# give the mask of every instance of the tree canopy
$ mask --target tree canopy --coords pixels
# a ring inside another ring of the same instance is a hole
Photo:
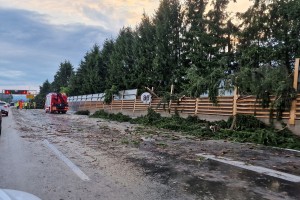
[[[157,93],[170,92],[170,85],[175,84],[175,93],[183,93],[194,98],[207,93],[214,103],[221,89],[239,87],[240,94],[251,94],[262,100],[264,106],[269,106],[270,95],[275,95],[278,100],[278,107],[286,107],[295,93],[292,87],[292,78],[293,66],[295,58],[300,56],[300,2],[295,0],[253,0],[251,6],[243,13],[237,13],[233,15],[227,9],[230,2],[235,2],[235,0],[187,0],[183,3],[178,0],[161,0],[159,7],[151,18],[145,13],[141,16],[141,21],[135,28],[129,27],[121,28],[117,37],[113,39],[108,39],[101,45],[95,45],[87,52],[77,69],[73,70],[72,65],[67,61],[61,64],[50,87],[54,91],[58,91],[62,88],[71,95],[79,95],[103,92],[112,88],[119,90],[136,88],[143,92],[145,86],[154,88]],[[285,95],[286,91],[290,95]]]

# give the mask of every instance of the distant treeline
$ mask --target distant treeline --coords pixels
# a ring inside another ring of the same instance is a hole
[[[269,106],[271,94],[277,95],[279,101],[273,106],[285,109],[295,95],[295,91],[292,87],[293,70],[295,58],[300,56],[300,2],[295,0],[253,0],[251,6],[243,13],[229,13],[227,8],[229,3],[236,0],[187,0],[182,5],[179,0],[161,0],[158,8],[152,17],[144,13],[139,24],[135,28],[129,27],[123,27],[116,38],[108,39],[100,46],[96,44],[84,55],[79,66],[75,71],[72,64],[67,60],[61,63],[52,83],[47,80],[40,87],[40,94],[35,98],[41,102],[47,92],[53,91],[57,92],[61,91],[66,92],[69,96],[99,93],[107,91],[137,88],[142,92],[145,87],[153,88],[158,95],[163,95],[170,92],[170,85],[175,84],[174,93],[193,97],[197,97],[202,94],[208,92],[211,100],[216,102],[216,96],[220,93],[219,87],[229,89],[238,86],[240,94],[255,94],[265,106]]]

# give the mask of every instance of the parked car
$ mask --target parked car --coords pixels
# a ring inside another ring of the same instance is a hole
[[[30,193],[25,192],[17,190],[5,189],[1,189],[0,187],[0,200],[41,200],[41,199],[34,195]]]
[[[0,116],[0,134],[1,136],[2,124],[2,113]]]
[[[6,102],[0,101],[0,105],[1,113],[7,116],[8,116],[9,112],[9,108],[7,103]]]

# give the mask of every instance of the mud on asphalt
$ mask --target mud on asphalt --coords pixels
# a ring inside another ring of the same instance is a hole
[[[244,162],[248,164],[267,168],[295,175],[300,176],[300,152],[275,148],[252,144],[244,144],[221,140],[203,140],[177,132],[130,124],[91,118],[84,116],[75,115],[71,113],[64,114],[45,114],[43,110],[18,110],[12,108],[12,112],[23,137],[31,141],[46,139],[53,139],[66,138],[85,143],[89,147],[101,151],[105,151],[111,158],[118,158],[119,162],[127,161],[123,164],[129,162],[142,169],[144,175],[154,180],[169,186],[180,192],[194,195],[199,199],[300,199],[300,182],[296,183],[269,176],[255,172],[242,169],[226,164],[196,156],[199,152],[228,158],[238,161]]]

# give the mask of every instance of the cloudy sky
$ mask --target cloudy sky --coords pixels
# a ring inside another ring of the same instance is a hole
[[[103,41],[108,38],[115,38],[120,28],[124,26],[130,26],[134,27],[139,22],[144,11],[151,16],[158,7],[160,0],[0,0],[0,92],[4,89],[17,89],[38,90],[40,85],[47,79],[52,83],[54,75],[57,71],[61,62],[69,60],[76,69],[81,60],[94,44],[102,45]],[[239,0],[244,2],[233,6],[240,9],[246,8],[245,0]]]

